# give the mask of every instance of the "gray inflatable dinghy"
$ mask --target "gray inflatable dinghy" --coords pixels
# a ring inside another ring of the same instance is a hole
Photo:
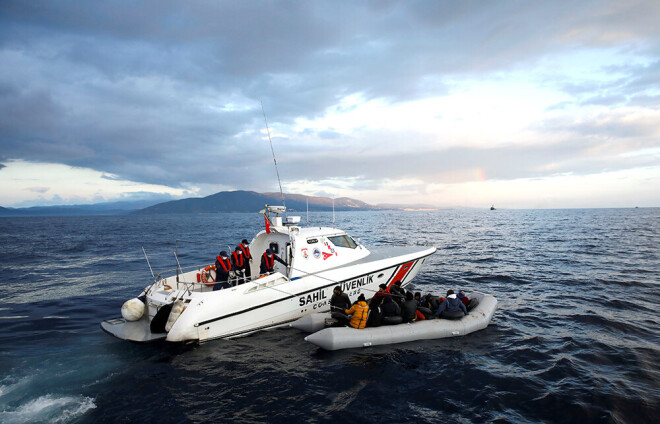
[[[478,299],[478,305],[471,310],[468,314],[459,319],[452,320],[444,319],[433,319],[404,324],[367,328],[359,330],[349,327],[333,327],[323,329],[307,336],[305,340],[327,350],[336,350],[409,342],[418,340],[435,339],[465,335],[486,328],[495,312],[497,305],[497,299],[491,295],[475,292],[468,295],[471,300]],[[304,329],[317,329],[321,323],[321,316],[315,321]]]

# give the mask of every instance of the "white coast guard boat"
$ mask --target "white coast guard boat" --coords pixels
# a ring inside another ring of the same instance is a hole
[[[103,330],[121,339],[139,342],[145,342],[162,339],[174,342],[202,342],[214,339],[243,336],[260,330],[283,326],[311,313],[328,311],[333,288],[339,284],[353,299],[363,292],[370,297],[382,283],[390,285],[399,279],[404,287],[417,275],[426,259],[436,251],[436,247],[422,246],[391,246],[368,249],[342,230],[323,227],[304,228],[299,226],[300,217],[289,217],[283,222],[284,207],[267,205],[263,212],[267,229],[258,233],[249,245],[254,261],[250,263],[252,280],[239,285],[235,279],[231,287],[213,291],[214,282],[209,276],[204,265],[163,278],[158,278],[136,298],[126,302],[122,308],[122,317],[101,322]],[[259,276],[260,257],[269,248],[286,262],[286,266],[275,261],[275,274]],[[153,333],[155,321],[168,323],[157,329]]]

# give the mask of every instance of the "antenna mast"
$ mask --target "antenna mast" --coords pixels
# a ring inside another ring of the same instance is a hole
[[[286,211],[286,207],[283,192],[279,173],[275,156],[269,129],[264,108],[262,102],[260,101],[261,106],[267,131],[269,141],[274,162],[278,181],[279,185],[282,202],[285,209],[285,218],[289,217],[288,216]]]

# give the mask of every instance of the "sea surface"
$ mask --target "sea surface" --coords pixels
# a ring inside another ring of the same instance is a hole
[[[537,423],[658,423],[660,416],[660,209],[515,210],[450,210],[426,212],[337,212],[336,224],[368,246],[395,244],[432,244],[439,247],[414,281],[414,291],[441,294],[450,289],[493,293],[500,302],[489,328],[461,337],[328,353],[304,341],[302,332],[292,329],[270,330],[239,339],[213,341],[202,345],[134,344],[116,339],[100,330],[100,321],[120,316],[122,302],[137,295],[150,281],[150,273],[141,248],[145,248],[155,272],[175,268],[175,248],[183,267],[212,262],[217,252],[261,231],[264,222],[259,214],[0,218],[0,423],[185,423],[189,422],[362,423]],[[331,214],[313,213],[309,217],[311,225],[330,225]]]

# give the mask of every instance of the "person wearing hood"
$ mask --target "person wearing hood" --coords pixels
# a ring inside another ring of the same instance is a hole
[[[397,303],[392,300],[391,296],[385,296],[382,303],[380,307],[381,313],[381,317],[383,318],[397,316],[401,316],[401,309]]]
[[[367,323],[369,307],[366,302],[364,294],[360,294],[357,303],[353,305],[350,309],[346,309],[344,312],[351,317],[349,325],[354,328],[359,329],[364,329]]]
[[[268,275],[275,272],[274,267],[274,262],[277,261],[286,266],[288,264],[279,257],[273,253],[271,249],[266,249],[265,253],[262,255],[260,267],[260,275]]]
[[[438,309],[435,313],[436,318],[440,318],[443,312],[454,313],[461,311],[466,315],[468,314],[467,310],[465,306],[457,296],[453,290],[448,290],[447,294],[447,298],[441,303]]]
[[[215,262],[216,272],[216,283],[213,287],[213,290],[219,290],[223,288],[229,288],[230,286],[229,282],[228,282],[232,268],[231,262],[226,251],[221,251],[217,257]]]
[[[406,294],[405,290],[401,287],[402,283],[401,281],[396,281],[389,287],[389,291],[391,295],[393,300],[401,307],[402,306],[405,299],[405,294]]]
[[[401,308],[402,323],[412,323],[416,319],[417,313],[418,302],[414,298],[413,293],[409,291],[405,294],[405,299],[402,303]]]

